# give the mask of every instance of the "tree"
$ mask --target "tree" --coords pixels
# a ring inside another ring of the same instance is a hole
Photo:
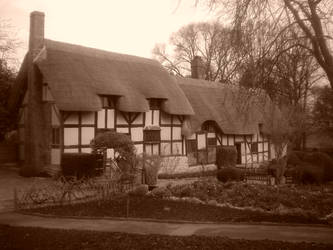
[[[15,78],[16,73],[15,68],[11,65],[15,65],[15,56],[16,50],[20,44],[11,32],[11,26],[5,21],[0,19],[0,141],[4,139],[5,133],[12,129],[14,123],[12,120],[12,116],[7,108],[7,102],[9,95],[10,90]]]
[[[207,80],[225,82],[230,83],[237,75],[237,71],[241,64],[242,51],[236,49],[231,42],[231,38],[232,34],[230,29],[223,26],[217,22],[213,23],[193,23],[185,26],[170,36],[170,46],[173,50],[172,55],[167,52],[171,49],[164,44],[157,44],[153,50],[153,54],[156,59],[162,63],[162,64],[169,72],[179,76],[186,76],[190,74],[191,70],[191,63],[195,56],[199,56],[203,59],[205,68],[204,78]]]
[[[240,34],[247,21],[251,20],[259,25],[268,20],[275,24],[274,28],[278,31],[276,36],[271,38],[273,43],[275,40],[290,28],[296,27],[300,32],[300,36],[296,38],[302,40],[307,39],[309,43],[300,45],[307,49],[316,60],[326,74],[332,88],[333,88],[333,54],[330,48],[331,38],[330,30],[332,29],[332,24],[333,2],[330,0],[247,0],[207,0],[211,8],[224,8],[231,11],[234,22],[234,30]],[[299,43],[292,46],[299,46]]]
[[[315,122],[316,127],[318,128],[332,138],[333,138],[333,90],[331,89],[327,86],[319,88],[316,89],[317,94],[317,98],[315,101],[313,111],[313,119]]]

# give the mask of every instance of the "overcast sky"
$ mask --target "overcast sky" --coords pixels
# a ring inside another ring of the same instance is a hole
[[[45,37],[50,39],[72,43],[122,53],[130,54],[145,57],[151,57],[151,52],[155,44],[168,42],[168,39],[171,33],[176,31],[182,26],[191,22],[204,21],[212,20],[214,17],[204,6],[194,7],[195,0],[145,0],[0,0],[0,18],[9,20],[14,27],[18,37],[24,44],[19,53],[20,60],[27,49],[29,30],[29,16],[31,11],[37,10],[45,13]]]

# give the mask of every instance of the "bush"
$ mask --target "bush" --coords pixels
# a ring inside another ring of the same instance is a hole
[[[235,147],[233,146],[219,146],[221,147],[217,147],[216,156],[216,164],[218,169],[222,168],[223,167],[234,167],[236,166],[237,158],[237,151]]]
[[[137,196],[145,196],[148,192],[148,185],[143,184],[137,187],[129,193],[130,195]]]
[[[242,179],[242,176],[239,170],[233,167],[226,167],[218,170],[217,175],[217,179],[220,181],[224,183],[228,181],[238,181]]]
[[[80,153],[63,153],[61,159],[61,166],[62,172],[64,176],[74,176],[78,178],[79,179],[85,177],[92,177],[96,175],[97,174],[96,169],[97,169],[102,167],[97,164],[102,164],[102,158],[103,156],[98,154]]]
[[[292,176],[295,181],[300,183],[307,184],[311,184],[316,183],[318,184],[323,182],[324,178],[324,172],[322,168],[318,168],[318,166],[307,163],[302,163],[295,168]]]
[[[325,153],[320,152],[317,152],[309,154],[308,158],[308,162],[316,166],[323,172],[323,176],[322,181],[332,181],[333,179],[333,160],[330,156]]]
[[[302,164],[302,161],[299,156],[299,154],[294,151],[290,153],[287,156],[287,164],[289,165],[293,165],[295,166],[300,164],[301,162]]]
[[[157,198],[167,198],[171,196],[172,195],[170,190],[165,187],[160,187],[153,189],[150,193],[151,196]]]

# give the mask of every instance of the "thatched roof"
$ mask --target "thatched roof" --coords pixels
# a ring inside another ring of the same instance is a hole
[[[109,52],[45,39],[45,44],[43,49],[34,62],[40,70],[43,76],[43,81],[48,84],[56,104],[60,110],[69,111],[96,111],[102,109],[102,104],[99,95],[111,95],[119,97],[117,105],[119,110],[126,112],[144,112],[149,110],[148,98],[159,98],[165,100],[162,104],[164,111],[171,114],[182,115],[193,115],[194,113],[187,99],[175,80],[157,61],[139,57]]]
[[[194,110],[195,114],[187,119],[187,130],[190,130],[190,133],[201,129],[202,124],[206,121],[215,121],[224,134],[254,134],[259,132],[259,124],[262,124],[262,129],[267,133],[269,133],[269,129],[267,120],[270,117],[266,116],[271,113],[272,104],[269,98],[261,93],[255,93],[238,87],[202,80],[176,77],[175,78],[189,100]]]

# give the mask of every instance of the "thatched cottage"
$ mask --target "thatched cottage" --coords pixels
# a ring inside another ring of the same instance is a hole
[[[39,170],[51,165],[60,165],[61,153],[72,152],[90,152],[90,142],[98,133],[109,130],[129,134],[135,145],[138,153],[157,154],[163,156],[178,156],[182,158],[183,168],[189,168],[193,165],[214,163],[217,145],[234,145],[238,153],[238,164],[256,164],[274,158],[274,151],[265,132],[264,110],[260,110],[252,102],[254,98],[245,96],[240,89],[229,87],[199,79],[178,78],[172,76],[155,60],[110,52],[44,39],[44,12],[31,12],[29,50],[21,66],[10,100],[10,105],[13,110],[19,110],[19,157],[22,162]],[[200,58],[195,58],[192,68],[192,76],[200,79]],[[258,106],[267,106],[265,103]]]

